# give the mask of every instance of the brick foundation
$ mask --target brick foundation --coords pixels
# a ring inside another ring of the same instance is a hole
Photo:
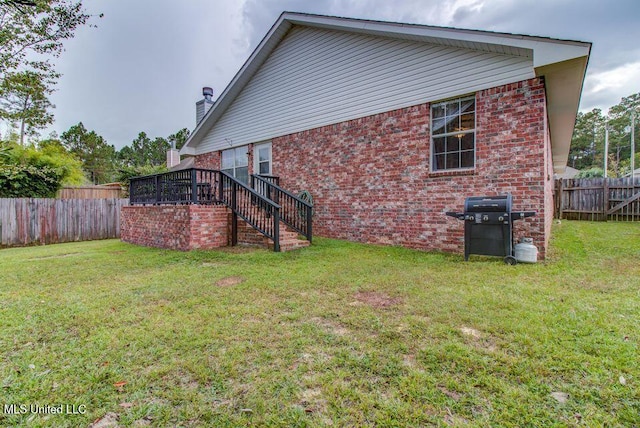
[[[196,249],[211,249],[228,245],[228,209],[220,205],[209,206],[197,205],[166,205],[164,206],[133,206],[123,207],[121,214],[121,239],[126,242],[145,246],[186,251]]]

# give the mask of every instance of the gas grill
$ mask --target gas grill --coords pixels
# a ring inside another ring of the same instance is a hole
[[[529,211],[515,212],[511,211],[512,205],[512,194],[498,196],[477,196],[465,198],[464,212],[447,212],[446,215],[465,221],[465,260],[469,259],[470,254],[504,257],[505,264],[517,264],[513,252],[513,222],[528,217],[534,216],[535,212]]]

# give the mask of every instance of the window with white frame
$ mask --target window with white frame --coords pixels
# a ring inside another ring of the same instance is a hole
[[[471,96],[432,104],[431,109],[431,165],[432,171],[467,169],[475,168],[475,97]]]
[[[248,168],[248,147],[246,146],[239,147],[225,150],[222,151],[221,167],[221,171],[228,173],[243,183],[248,183],[249,179]]]

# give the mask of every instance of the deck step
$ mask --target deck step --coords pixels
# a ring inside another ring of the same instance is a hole
[[[256,230],[242,219],[238,219],[238,236],[239,242],[243,245],[252,245],[267,248],[273,250],[274,246],[274,242]],[[280,252],[290,251],[306,247],[310,245],[309,241],[305,239],[296,231],[291,230],[287,225],[281,222],[280,225],[279,234]]]

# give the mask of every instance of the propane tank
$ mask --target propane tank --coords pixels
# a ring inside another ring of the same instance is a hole
[[[537,248],[533,243],[533,238],[522,238],[521,242],[515,245],[514,252],[515,257],[518,262],[525,263],[537,263],[537,256],[538,252]]]

